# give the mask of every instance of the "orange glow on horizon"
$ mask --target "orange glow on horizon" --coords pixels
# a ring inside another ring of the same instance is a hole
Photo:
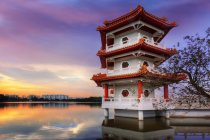
[[[47,71],[51,74],[53,78],[51,79],[47,77],[42,79],[36,79],[36,77],[33,81],[33,75],[31,79],[27,77],[15,77],[11,75],[8,75],[0,73],[0,94],[5,94],[23,96],[35,95],[39,96],[49,94],[59,94],[66,95],[70,97],[81,97],[100,96],[102,92],[100,88],[96,88],[96,86],[94,82],[90,80],[90,78],[94,72],[94,68],[90,67],[77,66],[77,65],[71,67],[69,66],[64,65],[60,66],[54,65],[30,65],[31,69],[25,68],[21,66],[17,65],[18,66],[13,66],[17,69],[23,70],[27,75],[27,72],[39,73],[41,71]],[[8,63],[8,67],[12,67],[9,65]]]
[[[85,92],[87,91],[73,90],[69,89],[65,90],[61,87],[62,88],[56,87],[51,86],[53,87],[47,86],[49,87],[43,86],[44,87],[31,84],[24,83],[24,82],[8,80],[2,80],[0,83],[0,94],[17,95],[21,97],[22,96],[36,95],[39,96],[49,94],[61,94],[66,95],[70,97],[85,97],[96,96],[100,96],[103,94],[99,94],[103,92],[96,93],[94,94],[93,92],[89,91]]]

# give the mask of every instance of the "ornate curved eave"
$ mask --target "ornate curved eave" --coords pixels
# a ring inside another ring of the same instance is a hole
[[[183,73],[179,74],[167,73],[153,73],[151,72],[143,73],[139,71],[140,72],[125,74],[110,76],[105,75],[107,74],[102,74],[100,73],[92,76],[91,80],[95,81],[97,85],[101,87],[102,86],[101,83],[106,81],[110,81],[123,79],[136,78],[155,79],[157,80],[155,81],[159,81],[162,80],[166,82],[169,82],[174,83],[178,82],[182,80],[184,80],[188,77]]]
[[[169,23],[165,17],[164,18],[160,18],[149,13],[145,11],[143,7],[139,5],[138,4],[137,8],[130,12],[113,20],[108,21],[104,21],[104,25],[100,26],[97,27],[97,30],[100,31],[110,31],[120,27],[123,26],[129,22],[133,21],[137,19],[143,19],[149,21],[158,27],[165,30],[167,29],[170,30],[172,28],[177,26],[178,25],[174,22]]]

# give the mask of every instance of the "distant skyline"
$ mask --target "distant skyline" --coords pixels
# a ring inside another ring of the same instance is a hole
[[[0,3],[0,93],[24,95],[60,94],[64,94],[73,97],[101,96],[103,92],[101,88],[97,88],[95,83],[90,79],[94,73],[101,72],[99,59],[95,54],[101,46],[100,37],[96,29],[97,25],[102,25],[104,20],[109,20],[117,17],[130,11],[131,8],[135,8],[140,3],[145,9],[145,10],[157,16],[163,17],[167,17],[168,20],[177,22],[178,27],[172,29],[161,43],[169,47],[171,47],[181,41],[185,35],[203,34],[210,25],[210,4],[208,0],[170,0],[166,1],[144,0],[98,0],[96,1],[90,0],[16,0],[2,0]]]

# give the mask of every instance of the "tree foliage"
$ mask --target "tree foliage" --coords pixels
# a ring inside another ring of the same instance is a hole
[[[184,73],[189,77],[185,80],[181,82],[182,86],[179,85],[179,93],[184,94],[188,94],[201,95],[210,98],[210,27],[209,27],[206,32],[205,36],[203,37],[197,34],[194,36],[188,36],[184,37],[184,45],[180,45],[179,42],[176,47],[177,47],[181,48],[176,55],[175,55],[169,59],[169,62],[165,68],[165,70],[167,70],[174,73]]]

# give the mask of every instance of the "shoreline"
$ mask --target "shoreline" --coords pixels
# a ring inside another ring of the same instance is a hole
[[[101,104],[101,102],[81,102],[67,101],[35,101],[29,102],[31,101],[24,101],[26,102],[22,101],[16,101],[14,102],[0,102],[0,104],[4,104],[13,103],[86,103],[97,104]]]

